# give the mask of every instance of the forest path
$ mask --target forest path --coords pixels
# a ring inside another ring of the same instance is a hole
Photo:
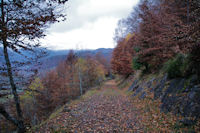
[[[73,132],[77,133],[82,132],[139,132],[143,130],[138,127],[140,127],[136,118],[137,110],[135,110],[134,106],[131,101],[126,94],[126,93],[118,89],[114,80],[110,80],[104,84],[100,90],[90,91],[84,95],[82,99],[70,104],[61,111],[58,116],[51,120],[47,123],[41,129],[40,127],[40,132]]]

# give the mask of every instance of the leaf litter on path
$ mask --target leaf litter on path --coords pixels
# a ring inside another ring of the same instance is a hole
[[[137,111],[129,98],[120,91],[116,86],[113,80],[111,80],[104,85],[101,90],[97,91],[98,92],[82,100],[74,105],[69,105],[70,112],[61,112],[58,117],[55,118],[51,120],[44,126],[40,127],[40,132],[73,132],[77,133],[82,132],[143,132],[143,130],[138,122],[138,117],[136,117]]]

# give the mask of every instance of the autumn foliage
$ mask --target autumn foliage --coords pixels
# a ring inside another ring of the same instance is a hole
[[[82,58],[83,57],[78,57],[78,55],[72,51],[70,51],[65,61],[60,63],[57,67],[49,72],[48,72],[38,81],[33,81],[30,87],[31,93],[33,95],[29,95],[36,101],[35,105],[37,109],[36,113],[39,120],[43,120],[47,118],[55,109],[65,104],[71,100],[76,98],[80,96],[81,92],[80,93],[80,89],[83,89],[83,93],[85,92],[92,87],[100,85],[101,83],[104,79],[105,73],[106,71],[101,63],[97,61],[94,57],[89,56]],[[36,82],[38,82],[42,84],[38,87],[33,87]],[[82,88],[79,87],[82,86]],[[32,93],[35,92],[34,94]]]
[[[199,12],[199,1],[193,0],[190,2],[178,0],[179,1],[171,0],[160,0],[153,2],[148,1],[144,0],[145,1],[141,1],[137,8],[137,14],[131,14],[128,18],[129,24],[125,27],[120,27],[121,25],[117,28],[125,29],[130,33],[126,33],[126,36],[122,36],[120,40],[118,40],[116,48],[114,49],[112,61],[112,69],[114,73],[122,75],[128,75],[134,72],[133,68],[131,67],[137,58],[137,63],[140,63],[144,69],[150,72],[155,72],[160,69],[165,62],[174,57],[179,53],[183,54],[187,54],[191,51],[190,49],[199,42],[199,27],[200,23]],[[130,20],[135,20],[137,18],[139,24],[132,21],[132,25],[138,25],[137,28],[133,29],[134,26],[130,26]]]
[[[119,42],[117,46],[114,50],[113,52],[113,56],[112,61],[111,59],[113,73],[115,73],[123,75],[127,75],[131,74],[133,70],[132,71],[131,64],[132,58],[130,57],[132,57],[130,52],[129,51],[128,47],[126,47],[126,43],[124,41],[120,41],[122,42]]]
[[[23,111],[24,121],[27,127],[31,127],[40,124],[40,122],[46,120],[50,115],[54,111],[64,105],[71,100],[78,98],[81,94],[81,88],[83,94],[89,90],[94,87],[99,87],[105,79],[105,75],[107,75],[110,71],[110,67],[109,63],[102,54],[98,53],[94,56],[88,55],[83,57],[79,55],[80,54],[71,50],[66,57],[65,61],[61,62],[57,67],[35,78],[27,88],[24,92],[20,93],[20,98],[22,110]],[[10,130],[14,130],[16,128],[12,125],[8,124],[8,122],[3,119],[0,124],[2,130],[7,130],[8,126]],[[14,106],[8,106],[8,111],[14,116],[16,116]],[[13,101],[12,100],[4,105],[12,105]]]

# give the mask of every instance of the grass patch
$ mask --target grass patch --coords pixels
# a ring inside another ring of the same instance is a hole
[[[81,96],[79,100],[83,100],[93,95],[98,93],[100,89],[92,89],[88,91],[82,96]],[[76,100],[75,99],[75,101],[76,101]]]
[[[121,89],[125,88],[130,84],[126,81],[123,82],[123,83],[119,85],[119,89]]]
[[[106,90],[101,93],[105,96],[116,96],[120,95],[124,93],[123,90],[118,89],[114,89],[108,88]]]
[[[50,120],[56,118],[59,114],[60,113],[62,112],[65,106],[62,106],[62,107],[58,109],[53,113],[51,114],[48,120]]]

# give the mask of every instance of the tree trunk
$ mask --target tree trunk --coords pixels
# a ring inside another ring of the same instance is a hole
[[[0,114],[2,114],[7,120],[11,122],[15,125],[17,126],[17,120],[9,115],[6,111],[4,107],[0,105]]]
[[[82,82],[82,78],[80,70],[80,65],[79,67],[79,81],[80,89],[80,93],[81,97],[83,93]]]
[[[10,62],[8,53],[7,48],[7,41],[6,43],[5,39],[3,39],[4,51],[4,55],[6,63],[8,76],[9,76],[10,83],[12,91],[12,93],[14,97],[15,104],[18,118],[18,125],[17,123],[18,131],[20,133],[24,133],[25,131],[24,122],[23,124],[23,119],[22,110],[21,110],[19,97],[17,93],[17,89],[15,84],[14,81],[13,77],[11,64]]]
[[[80,93],[81,97],[83,93],[82,82],[82,76],[80,68],[80,64],[78,60],[78,71],[79,81]]]
[[[17,125],[18,131],[18,133],[24,133],[25,131],[25,127],[23,122],[22,109],[21,111],[19,96],[18,97],[16,86],[14,82],[12,71],[12,69],[8,53],[7,46],[8,48],[7,37],[7,33],[5,19],[4,4],[4,0],[1,0],[1,13],[2,17],[1,15],[2,22],[1,20],[2,24],[2,34],[3,48],[4,56],[6,63],[7,69],[7,73],[10,81],[10,85],[12,90],[12,95],[13,93],[16,109],[18,118],[15,122],[10,120],[11,116],[7,114],[9,113],[6,114],[8,115],[2,114],[5,113],[5,110],[3,110],[0,112],[6,119],[11,121],[13,124]],[[13,120],[15,119],[13,118],[12,118]]]

